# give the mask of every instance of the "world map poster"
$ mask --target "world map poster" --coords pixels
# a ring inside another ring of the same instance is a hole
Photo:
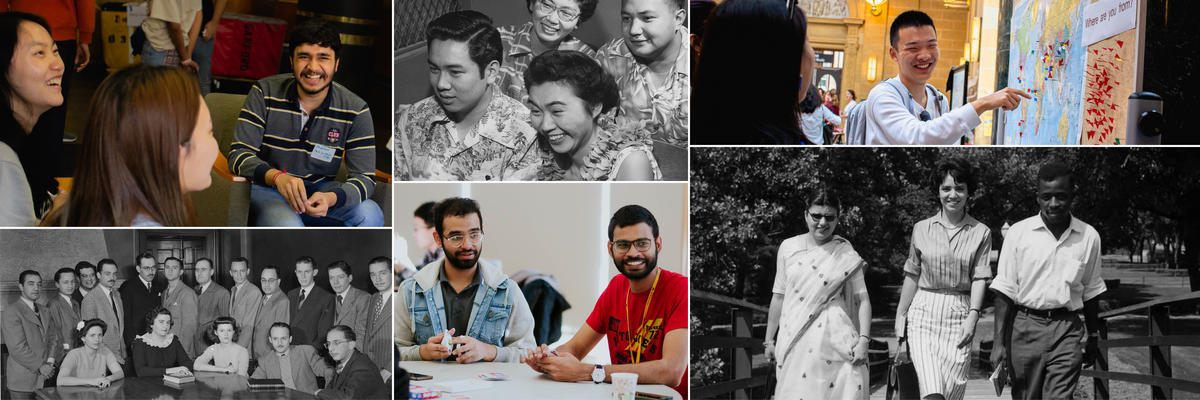
[[[1014,3],[1012,18],[1008,86],[1026,91],[1033,99],[1022,102],[1019,108],[1005,112],[1004,144],[1023,145],[1080,144],[1082,102],[1084,97],[1084,79],[1086,75],[1087,48],[1082,42],[1084,0],[1019,0]]]

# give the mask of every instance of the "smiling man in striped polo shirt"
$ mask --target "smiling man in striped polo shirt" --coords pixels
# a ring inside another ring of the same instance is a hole
[[[338,66],[339,34],[330,23],[319,19],[305,22],[296,27],[289,40],[293,73],[276,75],[259,80],[251,89],[239,116],[228,159],[231,171],[252,181],[249,222],[257,226],[383,226],[383,211],[370,197],[374,191],[375,142],[370,111],[364,100],[332,80]],[[347,169],[346,181],[340,182],[335,180],[343,161]]]

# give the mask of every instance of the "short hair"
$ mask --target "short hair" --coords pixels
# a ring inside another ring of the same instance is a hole
[[[271,330],[275,328],[280,327],[284,328],[288,330],[288,335],[291,336],[291,329],[290,325],[286,322],[274,322],[268,329],[268,337],[269,339],[270,330]]]
[[[353,276],[352,269],[350,264],[343,260],[339,260],[329,264],[326,268],[327,272],[331,272],[335,269],[339,269],[343,271],[347,276]]]
[[[235,318],[228,316],[220,316],[215,319],[209,328],[205,333],[205,338],[208,343],[213,344],[219,343],[219,339],[217,336],[217,330],[220,325],[225,324],[232,325],[234,332],[230,342],[237,342],[241,330]]]
[[[208,263],[210,267],[215,267],[215,266],[212,260],[206,257],[202,257],[202,258],[197,259],[194,264],[194,265],[198,265],[201,261],[208,262]]]
[[[443,236],[443,227],[444,219],[449,216],[466,216],[472,214],[478,215],[480,222],[481,230],[483,226],[483,218],[477,202],[473,199],[460,197],[446,199],[438,202],[434,208],[434,222],[435,230],[439,236]]]
[[[659,238],[659,227],[655,218],[649,210],[639,205],[626,205],[617,210],[611,218],[608,228],[608,239],[612,242],[615,229],[621,227],[633,226],[639,223],[646,223],[651,227],[654,238]]]
[[[1041,182],[1048,182],[1053,181],[1061,177],[1066,177],[1074,185],[1074,180],[1072,171],[1068,165],[1060,161],[1055,160],[1045,163],[1039,168],[1038,175],[1038,180]]]
[[[266,270],[273,270],[276,272],[277,278],[281,278],[280,276],[279,269],[277,266],[273,265],[267,265],[263,267],[262,267],[260,271],[259,270],[259,275],[260,279],[262,275]]]
[[[805,211],[815,206],[833,207],[840,215],[842,211],[842,205],[839,199],[831,192],[825,189],[819,189],[809,200]]]
[[[898,33],[901,28],[912,27],[931,26],[936,31],[933,20],[925,12],[914,10],[910,10],[902,13],[893,21],[890,27],[889,34],[891,46],[895,49],[898,39]]]
[[[296,259],[294,263],[297,264],[305,263],[311,265],[315,265],[315,262],[313,258],[309,256],[301,256]]]
[[[181,267],[183,266],[184,262],[180,259],[172,256],[165,259],[163,262],[164,266],[167,262],[174,261],[175,261],[179,263]]]
[[[247,267],[249,270],[249,262],[247,258],[240,256],[232,259],[231,259],[230,263],[230,267],[231,267],[236,263],[240,263],[238,262],[244,263]]]
[[[335,59],[337,60],[341,45],[340,34],[333,23],[320,18],[311,18],[297,25],[289,37],[288,44],[292,56],[294,56],[296,50],[300,45],[307,44],[316,45],[322,47],[327,47],[333,50]]]
[[[97,272],[102,272],[104,265],[112,265],[119,270],[119,265],[112,259],[106,258],[101,260],[96,264]]]
[[[82,339],[92,327],[101,327],[102,337],[107,331],[107,323],[98,318],[94,318],[83,321],[84,326],[75,332],[75,347],[82,346]]]
[[[345,325],[336,325],[331,327],[328,332],[339,331],[343,333],[346,340],[351,341],[356,341],[357,337],[353,330],[349,327]]]
[[[554,82],[561,82],[570,87],[575,95],[583,100],[589,112],[591,108],[600,105],[603,114],[620,104],[619,89],[612,75],[605,71],[595,60],[583,53],[576,51],[551,50],[543,53],[534,58],[524,72],[525,88],[527,92],[532,86]]]
[[[144,259],[150,259],[156,261],[154,256],[149,252],[141,252],[135,259],[135,266],[139,266],[140,265],[140,261]]]
[[[40,279],[40,273],[34,270],[23,270],[19,275],[19,279],[18,283],[21,285],[24,285],[26,278],[30,275],[38,276]]]
[[[480,76],[483,76],[485,66],[492,62],[502,63],[502,53],[503,45],[499,31],[493,26],[490,18],[480,12],[471,10],[464,10],[445,14],[431,21],[426,29],[427,50],[434,40],[453,41],[467,43],[470,59],[480,67]]]
[[[77,275],[82,276],[82,270],[88,268],[92,269],[94,273],[98,272],[98,268],[94,265],[86,261],[79,261],[75,266],[74,270]]]
[[[429,201],[422,204],[415,209],[413,216],[421,219],[426,222],[427,227],[433,226],[434,214],[434,208],[437,202]]]
[[[144,333],[151,333],[153,329],[153,324],[158,315],[165,315],[171,318],[170,325],[171,323],[172,328],[174,323],[172,314],[169,310],[161,306],[157,306],[151,311],[147,313],[144,317],[143,321],[145,328]]]
[[[574,0],[580,9],[579,19],[579,23],[585,22],[591,18],[594,14],[598,0]],[[527,10],[532,14],[535,3],[543,0],[526,0],[527,6]]]
[[[951,176],[956,183],[960,183],[966,185],[969,194],[974,192],[977,187],[977,180],[973,166],[966,159],[959,157],[953,157],[939,163],[930,176],[930,182],[934,192],[936,200],[942,182],[947,175]]]
[[[367,264],[369,266],[378,263],[383,263],[389,266],[392,264],[391,258],[386,256],[378,256],[371,259]]]
[[[61,275],[69,273],[70,274],[76,274],[74,269],[67,267],[63,267],[56,271],[54,275],[54,281],[56,282],[60,281]]]

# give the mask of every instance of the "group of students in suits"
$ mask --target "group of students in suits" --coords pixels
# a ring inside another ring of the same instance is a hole
[[[288,388],[327,398],[370,398],[387,396],[385,381],[390,379],[392,352],[390,341],[392,280],[390,257],[376,257],[368,263],[374,295],[352,286],[352,268],[346,261],[335,261],[326,267],[333,293],[316,285],[316,262],[309,256],[297,258],[294,271],[300,286],[284,294],[280,288],[280,268],[267,265],[259,271],[261,288],[250,281],[250,261],[239,256],[228,263],[234,284],[228,289],[212,280],[217,271],[212,260],[203,257],[194,263],[195,287],[182,282],[183,261],[171,256],[162,262],[164,279],[156,279],[159,264],[151,254],[143,253],[136,257],[136,276],[117,286],[118,264],[110,258],[93,265],[82,261],[73,268],[62,268],[54,274],[56,293],[41,301],[42,279],[38,271],[26,270],[20,274],[21,297],[3,311],[4,335],[11,354],[5,367],[9,392],[16,398],[33,398],[33,392],[47,385],[84,385],[101,387],[128,376],[148,376],[208,371],[282,380]],[[322,376],[327,384],[321,389],[316,378]]]

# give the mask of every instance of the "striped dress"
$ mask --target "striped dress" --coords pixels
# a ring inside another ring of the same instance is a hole
[[[904,267],[904,273],[918,277],[918,290],[908,311],[907,335],[913,362],[918,374],[921,397],[937,393],[948,399],[960,399],[964,397],[967,378],[967,364],[972,346],[957,347],[969,313],[971,282],[977,279],[988,279],[993,276],[989,263],[991,245],[991,233],[988,227],[967,214],[959,227],[948,227],[941,222],[939,214],[914,224],[908,260]]]

